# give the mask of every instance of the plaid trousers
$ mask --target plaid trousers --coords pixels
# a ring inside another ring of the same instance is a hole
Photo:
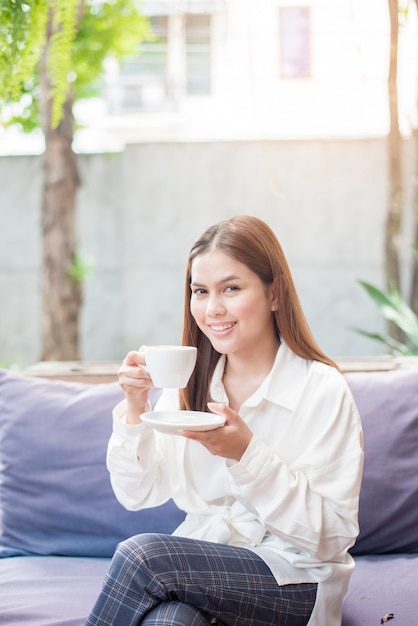
[[[208,626],[213,623],[222,626],[307,626],[316,598],[317,585],[309,583],[279,586],[268,567],[260,557],[248,549],[169,535],[148,533],[135,536],[119,544],[104,581],[102,590],[85,626],[133,626],[139,624],[150,626]]]

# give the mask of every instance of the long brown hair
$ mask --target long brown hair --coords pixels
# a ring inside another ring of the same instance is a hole
[[[197,326],[190,309],[192,263],[197,256],[216,249],[245,265],[257,275],[265,286],[273,286],[278,304],[277,310],[273,312],[277,334],[282,338],[294,353],[308,360],[317,360],[337,368],[336,364],[320,350],[309,328],[299,300],[288,264],[278,239],[270,227],[260,219],[250,215],[238,215],[214,225],[205,230],[196,241],[190,252],[186,270],[184,312],[182,344],[196,346],[198,350],[196,367],[187,387],[180,391],[180,407],[184,409],[206,411],[209,397],[209,389],[211,378],[220,355],[212,346],[209,340]]]

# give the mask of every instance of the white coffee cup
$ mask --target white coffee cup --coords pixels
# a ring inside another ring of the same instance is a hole
[[[145,346],[145,365],[147,370],[150,374],[153,382],[156,387],[165,388],[174,388],[178,389],[186,387],[195,366],[197,355],[197,348],[192,346],[156,345],[158,346]]]

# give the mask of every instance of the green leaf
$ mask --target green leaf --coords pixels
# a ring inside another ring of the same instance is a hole
[[[3,102],[19,100],[21,85],[25,80],[35,72],[46,41],[46,31],[49,13],[48,0],[34,0],[25,4],[14,0],[2,0],[0,4],[0,98]]]
[[[364,281],[358,281],[363,287],[374,301],[386,319],[393,322],[399,329],[403,331],[411,343],[418,348],[418,317],[407,304],[398,291],[393,288],[388,294],[372,285]]]
[[[73,45],[76,35],[79,16],[79,9],[82,4],[80,0],[49,0],[51,6],[52,26],[52,31],[49,42],[49,52],[47,62],[49,77],[52,87],[51,91],[52,101],[52,115],[51,124],[52,128],[56,128],[61,120],[63,115],[63,106],[67,98],[67,94],[70,88],[69,77],[72,66],[72,53]]]
[[[68,274],[77,282],[82,282],[92,277],[94,273],[95,264],[93,258],[85,254],[80,251],[77,251],[74,259],[72,264],[68,270]]]
[[[385,337],[378,333],[374,333],[363,330],[358,328],[353,328],[356,332],[366,337],[384,344],[389,349],[390,353],[396,353],[404,355],[415,354],[409,347],[404,344],[400,343],[389,337]]]
[[[96,93],[106,60],[110,55],[120,59],[137,53],[141,41],[151,38],[149,19],[140,14],[136,0],[33,0],[23,3],[16,0],[0,0],[0,107],[12,103],[19,103],[22,111],[1,122],[8,124],[18,123],[28,132],[40,124],[38,100],[39,84],[39,65],[43,52],[47,51],[47,67],[52,89],[52,127],[56,127],[62,117],[63,105],[71,92],[73,102]],[[51,17],[51,36],[47,39],[47,27]],[[21,97],[29,94],[33,97],[29,99]]]

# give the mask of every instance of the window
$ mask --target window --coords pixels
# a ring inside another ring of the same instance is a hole
[[[199,15],[190,14],[186,16],[186,90],[188,94],[209,94],[211,90],[211,61],[210,56],[211,52],[210,48],[211,44],[210,29],[211,24],[209,15]]]
[[[185,95],[198,95],[209,94],[211,90],[211,16],[207,14],[182,14],[150,16],[150,21],[154,37],[151,41],[141,42],[140,53],[125,61],[105,78],[105,98],[112,113],[120,114],[126,112],[159,111],[174,108],[181,97]]]
[[[150,19],[154,40],[143,42],[140,47],[140,54],[125,61],[120,68],[120,85],[122,96],[120,107],[124,110],[132,110],[158,107],[167,97],[167,79],[166,74],[167,60],[168,18],[164,16],[155,16]]]
[[[309,7],[300,7],[290,6],[279,8],[279,35],[280,57],[280,76],[283,78],[307,78],[311,76],[310,57],[310,11]]]

